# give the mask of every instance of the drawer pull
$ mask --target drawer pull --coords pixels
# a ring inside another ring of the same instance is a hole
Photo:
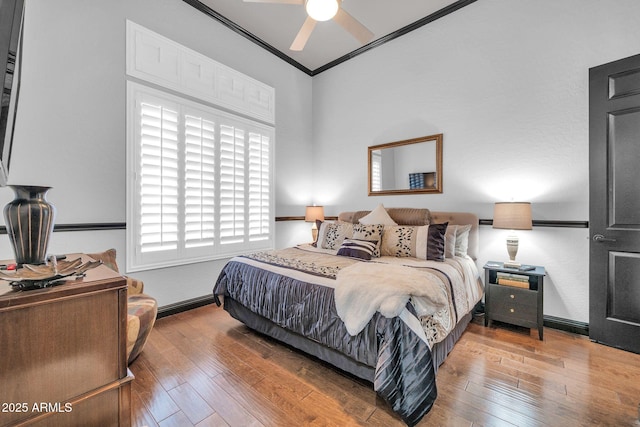
[[[512,313],[516,312],[515,311],[515,309],[511,308],[510,311]]]
[[[511,299],[514,299],[515,297],[512,293],[510,296]]]

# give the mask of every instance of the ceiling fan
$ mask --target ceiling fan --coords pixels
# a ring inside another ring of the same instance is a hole
[[[245,2],[305,5],[308,16],[291,45],[289,50],[298,51],[303,50],[317,22],[332,19],[340,25],[362,44],[366,44],[372,39],[374,34],[356,19],[342,8],[342,0],[244,0]]]

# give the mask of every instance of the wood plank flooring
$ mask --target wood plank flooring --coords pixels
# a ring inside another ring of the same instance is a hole
[[[316,360],[250,330],[213,304],[158,320],[143,352],[130,368],[136,378],[133,384],[132,401],[134,426],[162,427],[179,426],[403,426],[402,421],[374,391],[372,385],[342,373]],[[543,341],[537,340],[537,332],[497,323],[492,328],[485,328],[481,319],[474,319],[437,374],[438,399],[430,413],[420,422],[419,426],[603,426],[639,426],[640,382],[640,356],[590,342],[586,337],[546,328]]]

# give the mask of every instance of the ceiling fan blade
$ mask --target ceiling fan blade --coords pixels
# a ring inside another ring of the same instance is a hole
[[[290,47],[290,50],[297,51],[301,51],[306,44],[317,22],[313,19],[311,17],[307,17],[304,23]]]
[[[374,34],[361,23],[347,12],[341,7],[340,7],[337,13],[333,19],[361,43],[364,44],[368,43],[373,38]]]
[[[284,4],[291,4],[300,5],[304,4],[304,0],[242,0],[245,2],[261,3]]]

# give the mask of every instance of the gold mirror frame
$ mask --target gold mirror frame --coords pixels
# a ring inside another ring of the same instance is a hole
[[[437,134],[428,136],[405,140],[387,143],[368,147],[368,196],[383,195],[408,194],[435,194],[442,193],[443,171],[442,163],[443,153],[443,134]],[[424,171],[424,173],[419,173],[411,174],[417,176],[424,175],[420,178],[423,182],[425,178],[434,181],[431,186],[425,186],[421,188],[404,188],[373,190],[373,156],[375,151],[394,148],[414,144],[419,144],[422,143],[435,143],[435,171]]]

